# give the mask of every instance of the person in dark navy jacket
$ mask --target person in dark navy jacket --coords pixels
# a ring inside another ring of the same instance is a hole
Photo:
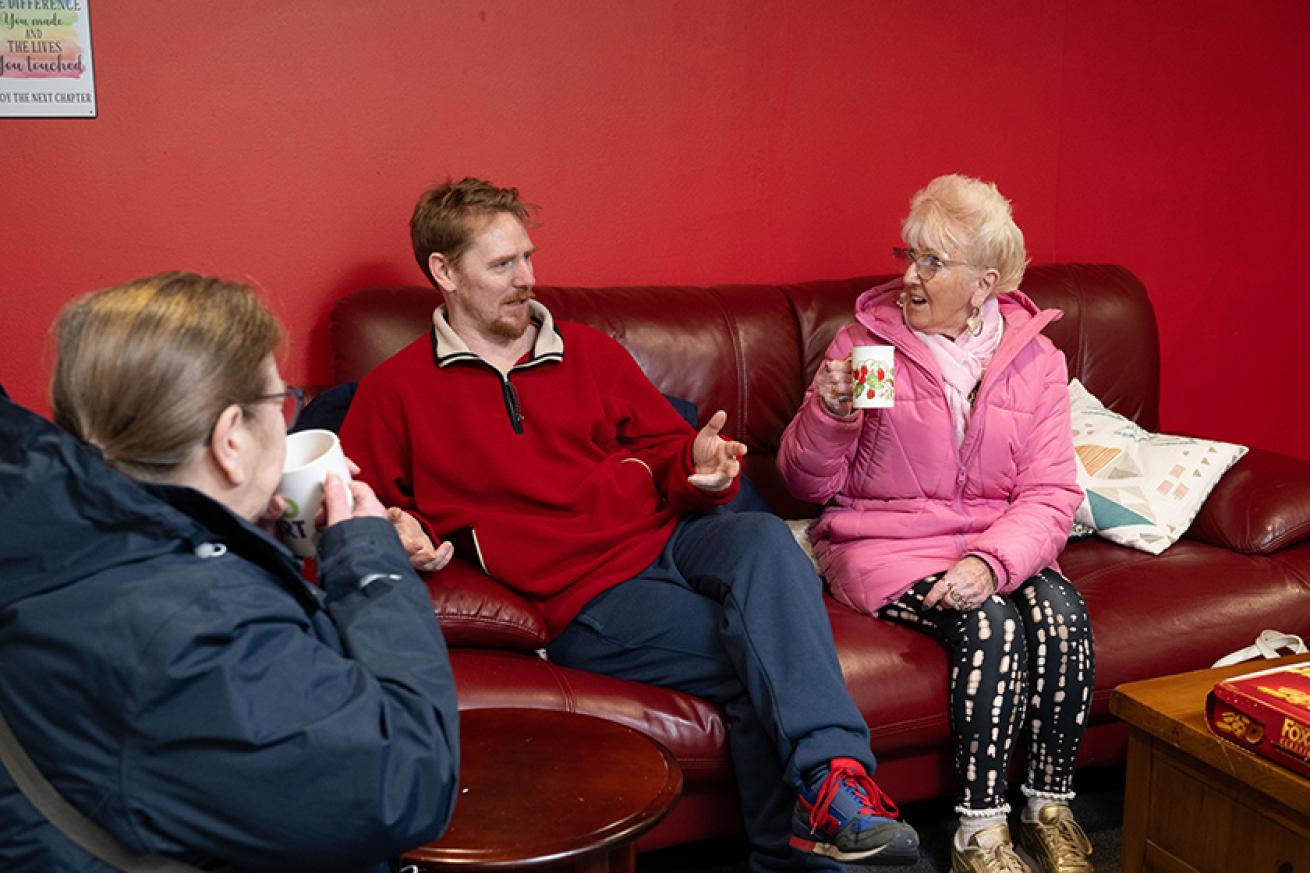
[[[75,808],[137,853],[161,855],[208,870],[376,871],[390,868],[399,853],[437,838],[449,821],[457,789],[457,709],[448,655],[427,594],[378,499],[363,482],[351,482],[352,512],[342,482],[329,479],[316,589],[303,581],[297,560],[268,531],[282,504],[273,494],[280,478],[288,413],[298,406],[274,363],[282,331],[249,287],[173,272],[99,292],[69,304],[55,327],[60,348],[51,391],[56,426],[0,396],[0,711],[40,771]],[[44,820],[0,767],[0,870],[49,872],[110,870]]]

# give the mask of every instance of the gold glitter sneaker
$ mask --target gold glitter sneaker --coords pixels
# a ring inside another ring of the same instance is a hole
[[[981,830],[969,838],[964,849],[958,849],[952,840],[951,873],[1032,873],[1031,868],[1015,853],[1007,825],[1003,822]]]
[[[1089,858],[1093,851],[1091,843],[1083,830],[1074,819],[1070,808],[1062,804],[1054,803],[1043,806],[1039,811],[1037,822],[1019,821],[1019,841],[1021,846],[1038,864],[1043,873],[1095,873]]]

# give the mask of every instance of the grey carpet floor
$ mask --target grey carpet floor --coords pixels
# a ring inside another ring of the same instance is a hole
[[[1078,795],[1072,804],[1077,818],[1094,845],[1093,859],[1097,873],[1117,873],[1120,869],[1120,852],[1124,775],[1123,768],[1093,768],[1080,772],[1077,785]],[[641,854],[637,858],[637,873],[743,873],[747,872],[745,847],[741,839],[724,839]],[[890,873],[950,873],[950,840],[956,823],[951,801],[930,801],[904,805],[902,817],[916,827],[921,837],[921,857],[916,865],[908,867],[849,868],[853,871],[886,871]],[[1010,802],[1017,807],[1020,798],[1014,796]]]

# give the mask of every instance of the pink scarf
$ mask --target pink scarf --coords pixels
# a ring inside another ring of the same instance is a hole
[[[940,334],[927,334],[917,331],[911,331],[928,349],[942,372],[946,399],[952,416],[956,448],[961,446],[972,406],[972,393],[979,384],[1001,341],[1004,325],[995,295],[981,306],[982,329],[976,337],[966,329],[956,340]]]

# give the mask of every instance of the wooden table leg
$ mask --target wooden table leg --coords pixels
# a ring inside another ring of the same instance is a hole
[[[1124,818],[1121,839],[1121,857],[1122,873],[1143,873],[1146,850],[1146,836],[1150,805],[1150,793],[1153,739],[1143,731],[1134,728],[1129,731],[1124,798]]]
[[[636,851],[635,844],[629,844],[615,848],[608,852],[601,853],[575,862],[572,873],[636,873]]]
[[[610,860],[610,870],[614,873],[636,873],[636,848],[635,843],[629,843],[623,846],[615,848],[611,853]]]

